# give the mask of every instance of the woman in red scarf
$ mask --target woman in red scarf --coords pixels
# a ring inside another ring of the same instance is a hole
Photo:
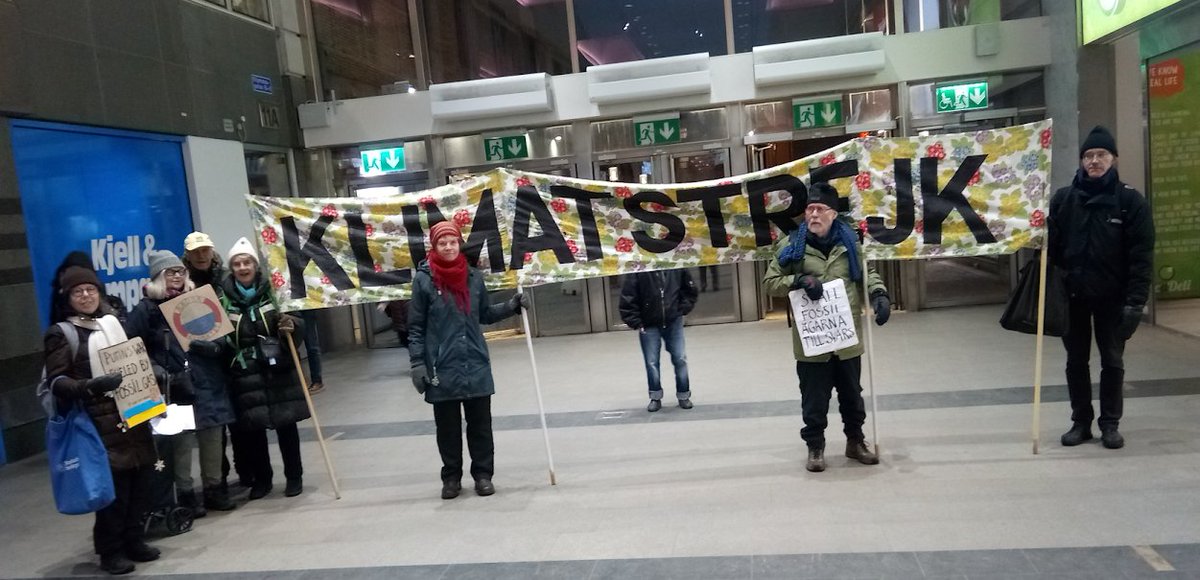
[[[412,283],[413,292],[408,318],[410,359],[414,386],[434,408],[438,447],[442,460],[442,499],[451,499],[460,495],[463,466],[462,451],[462,421],[465,414],[467,443],[472,462],[470,469],[478,496],[493,495],[494,451],[490,399],[495,391],[488,350],[481,327],[508,318],[527,306],[527,299],[522,293],[503,303],[490,305],[481,272],[469,266],[461,252],[461,232],[455,223],[443,221],[431,227],[430,240],[435,252],[420,264]]]

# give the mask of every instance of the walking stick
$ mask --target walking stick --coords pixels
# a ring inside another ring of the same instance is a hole
[[[533,347],[527,308],[522,308],[521,311],[523,327],[530,358],[542,432],[547,456],[550,484],[556,486],[556,476],[548,432],[543,400],[540,385],[540,380]],[[518,286],[518,293],[523,294],[525,288]]]
[[[312,419],[328,472],[334,491],[335,499],[341,499],[340,488],[326,444],[315,408],[308,390],[308,385],[302,370],[296,347],[291,333],[285,333],[297,374],[301,384],[301,388]]]

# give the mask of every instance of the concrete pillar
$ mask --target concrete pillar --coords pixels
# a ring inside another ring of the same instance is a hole
[[[1080,79],[1076,6],[1075,0],[1043,0],[1043,13],[1050,18],[1051,30],[1052,61],[1045,71],[1044,82],[1047,108],[1046,116],[1054,120],[1054,138],[1051,180],[1053,188],[1060,187],[1070,182],[1078,165],[1078,152],[1080,117],[1079,105],[1084,88],[1080,86]],[[1092,99],[1094,95],[1086,94],[1087,100]]]

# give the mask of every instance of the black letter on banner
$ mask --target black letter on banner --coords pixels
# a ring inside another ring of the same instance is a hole
[[[559,197],[575,199],[585,245],[587,261],[603,259],[603,254],[599,232],[591,200],[613,197],[607,192],[592,192],[568,186],[558,185],[551,185],[550,190],[551,194]]]
[[[374,259],[370,255],[365,226],[361,214],[347,212],[344,216],[349,228],[348,238],[356,262],[358,275],[361,287],[368,287],[383,286],[409,283],[412,279],[412,271],[408,269],[395,270],[387,272],[376,272]]]
[[[757,247],[772,245],[770,225],[772,221],[786,235],[797,228],[794,218],[803,215],[807,197],[807,188],[799,178],[786,174],[746,182],[750,214],[754,228]],[[786,189],[791,195],[791,201],[787,208],[774,212],[767,212],[764,193]]]
[[[714,247],[728,247],[729,243],[723,213],[720,206],[720,199],[724,197],[733,197],[741,194],[741,186],[737,184],[727,184],[709,187],[692,189],[682,189],[677,192],[679,202],[701,201],[709,229],[711,242]]]
[[[293,217],[285,217],[281,219],[281,226],[283,231],[290,279],[290,291],[292,299],[304,299],[307,293],[303,277],[304,270],[309,262],[314,262],[322,272],[338,290],[346,290],[354,288],[354,284],[320,240],[333,219],[330,215],[317,218],[310,230],[308,238],[301,247],[297,226]]]
[[[922,194],[924,206],[924,244],[940,244],[942,239],[942,223],[952,210],[957,209],[975,237],[977,243],[996,243],[996,239],[990,231],[986,223],[975,211],[962,193],[968,182],[979,169],[987,156],[983,155],[972,155],[965,159],[942,191],[938,193],[937,182],[937,174],[938,158],[921,158],[921,172]]]
[[[895,158],[894,162],[895,188],[897,200],[896,221],[896,226],[890,229],[885,226],[883,217],[871,216],[866,219],[868,234],[875,240],[883,244],[895,245],[901,243],[911,235],[915,224],[915,206],[912,188],[911,158]]]
[[[549,249],[553,250],[557,259],[560,264],[574,263],[575,260],[550,210],[542,200],[537,190],[529,186],[519,186],[517,192],[512,241],[512,255],[510,261],[510,268],[516,270],[524,268],[524,254]],[[543,232],[541,235],[531,238],[529,234],[531,217],[537,220]]]
[[[424,242],[425,236],[420,221],[420,206],[401,206],[402,221],[406,230],[413,265],[416,266],[426,259],[427,255]],[[430,227],[438,223],[446,220],[435,204],[424,204],[426,208],[427,220]]]
[[[840,178],[856,177],[858,170],[858,164],[857,160],[846,160],[826,165],[809,168],[810,178],[810,183],[825,182]],[[848,213],[850,210],[848,197],[841,197],[839,200],[839,206],[837,209],[839,213]]]
[[[486,244],[489,262],[488,266],[491,272],[499,273],[504,271],[502,240],[499,231],[493,194],[492,190],[488,188],[483,190],[478,208],[476,212],[468,239],[463,249],[469,263],[477,267],[482,250]]]
[[[676,215],[645,210],[640,206],[644,203],[657,203],[671,207],[677,207],[676,203],[664,193],[656,191],[642,191],[624,200],[624,208],[634,218],[647,223],[654,223],[664,226],[668,231],[667,236],[661,239],[653,237],[643,230],[633,231],[632,235],[637,244],[642,248],[653,253],[664,253],[674,250],[686,236],[686,226],[682,219]],[[721,242],[727,241],[722,237]],[[723,231],[723,223],[720,230]]]

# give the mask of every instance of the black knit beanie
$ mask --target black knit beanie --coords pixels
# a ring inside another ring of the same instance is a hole
[[[1085,152],[1091,149],[1104,149],[1110,152],[1114,156],[1118,156],[1117,146],[1114,138],[1108,129],[1098,125],[1091,131],[1081,145],[1080,150],[1080,158],[1082,158]]]
[[[839,195],[836,189],[826,182],[815,182],[808,189],[807,201],[806,205],[810,205],[816,203],[820,203],[836,210],[839,208]]]

